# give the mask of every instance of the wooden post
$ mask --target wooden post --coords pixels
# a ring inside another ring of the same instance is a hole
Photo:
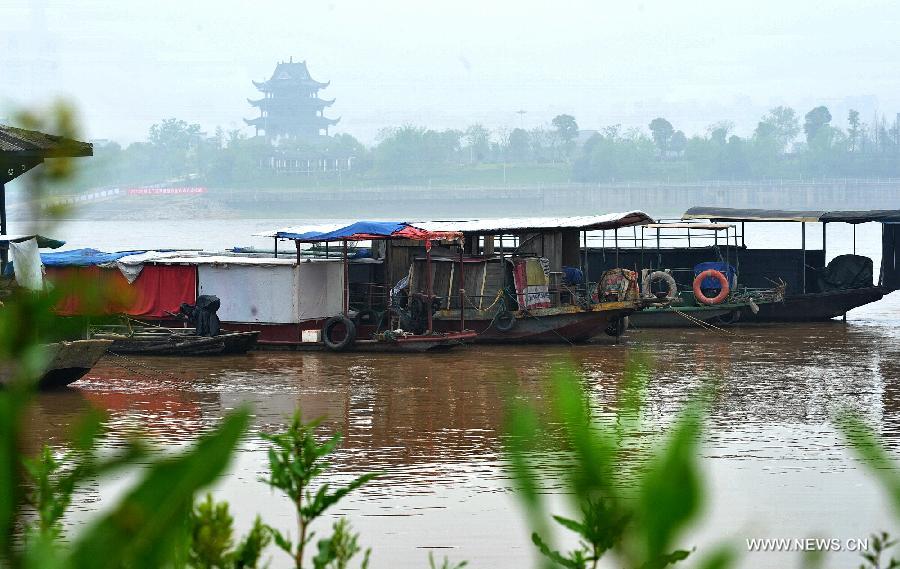
[[[278,239],[279,238],[275,237],[274,242],[274,257],[277,258],[278,256]]]
[[[343,313],[345,317],[349,317],[349,267],[347,245],[347,241],[343,239],[342,246],[343,279],[344,280],[343,295]]]
[[[619,257],[618,234],[618,228],[617,226],[614,230],[615,242],[615,252],[616,268],[619,268]]]
[[[295,240],[296,252],[296,262],[299,264],[301,261],[301,245],[299,240]]]
[[[657,260],[657,270],[662,270],[661,245],[661,239],[660,228],[656,228]],[[688,233],[690,230],[688,228]]]
[[[484,247],[483,252],[485,256],[490,256],[494,254],[494,235],[484,235]]]
[[[460,263],[459,278],[459,283],[458,287],[459,291],[460,313],[460,332],[465,331],[465,318],[464,314],[465,306],[465,284],[464,261],[463,250],[460,248],[459,259]]]
[[[583,274],[585,289],[588,290],[590,289],[589,282],[589,248],[587,234],[587,229],[584,232],[584,265]]]
[[[807,286],[806,285],[806,231],[805,222],[801,222],[802,234],[802,286],[803,292],[805,295]]]
[[[426,258],[426,293],[427,303],[425,308],[427,317],[427,332],[431,334],[433,327],[433,321],[431,309],[433,300],[433,281],[431,271],[432,266],[431,261],[431,244],[430,240],[425,240]]]

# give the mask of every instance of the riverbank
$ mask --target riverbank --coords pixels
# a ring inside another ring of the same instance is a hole
[[[77,201],[66,215],[73,219],[91,220],[194,219],[357,218],[422,219],[533,216],[537,210],[543,215],[579,215],[637,209],[649,211],[655,214],[678,215],[692,206],[751,207],[811,210],[842,210],[892,208],[900,201],[900,179],[844,179],[840,180],[743,182],[714,181],[685,184],[533,184],[494,186],[402,186],[303,188],[290,189],[260,188],[205,188],[202,194],[154,194],[134,195],[123,192],[102,199]],[[10,219],[25,219],[31,212],[23,203],[10,205]]]

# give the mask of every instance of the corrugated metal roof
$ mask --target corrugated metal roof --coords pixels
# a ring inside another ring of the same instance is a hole
[[[77,157],[93,155],[93,148],[92,144],[45,133],[13,127],[5,125],[0,125],[0,153],[7,154],[47,157]]]
[[[719,231],[737,227],[733,224],[719,223],[708,223],[692,222],[688,223],[670,222],[661,222],[659,223],[652,223],[645,226],[649,229],[695,229]]]
[[[595,230],[614,229],[620,227],[648,224],[654,221],[651,217],[642,211],[632,211],[590,216],[544,217],[510,218],[436,221],[414,222],[413,226],[429,231],[456,231],[472,234],[522,233],[533,231],[562,229]]]

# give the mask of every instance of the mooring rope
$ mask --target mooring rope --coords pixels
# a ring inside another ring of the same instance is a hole
[[[166,375],[173,379],[180,381],[183,379],[167,371],[143,363],[118,353],[108,350],[107,353],[117,357],[130,363],[146,369],[161,375]],[[128,368],[124,368],[130,371],[135,371]]]
[[[684,318],[693,323],[700,326],[705,329],[710,330],[715,330],[722,333],[733,336],[737,336],[737,334],[696,318],[678,310],[677,308],[673,308],[673,311]]]

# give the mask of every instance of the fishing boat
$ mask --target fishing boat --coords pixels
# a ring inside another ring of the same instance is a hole
[[[477,332],[474,343],[582,343],[602,334],[621,335],[624,319],[648,305],[667,303],[665,299],[640,299],[636,274],[613,266],[593,280],[585,277],[589,270],[587,259],[580,254],[580,245],[590,231],[642,225],[652,221],[644,212],[632,211],[594,216],[519,218],[422,222],[421,227],[436,231],[458,231],[465,237],[461,242],[432,251],[430,259],[417,248],[392,243],[386,257],[390,260],[388,278],[397,282],[404,273],[406,296],[421,297],[428,286],[441,293],[434,300],[433,326],[446,331],[458,319]],[[408,308],[401,297],[400,303],[392,302],[393,310]]]
[[[278,240],[294,240],[298,263],[304,265],[302,244],[323,244],[357,230],[356,239],[371,241],[369,264],[348,275],[344,314],[356,330],[372,338],[394,337],[398,330],[410,336],[441,334],[450,337],[464,333],[466,343],[581,343],[605,332],[617,336],[625,317],[646,305],[668,301],[641,299],[637,291],[636,276],[627,270],[613,269],[592,280],[584,279],[588,262],[579,255],[579,243],[587,231],[646,223],[652,221],[645,213],[637,211],[605,215],[555,218],[520,218],[410,222],[358,222],[348,227],[306,226],[259,234]],[[301,333],[316,342],[328,336],[330,325],[326,320],[319,329],[304,329]],[[330,250],[344,251],[347,243],[338,242]]]
[[[785,293],[781,301],[761,304],[758,311],[741,310],[741,322],[785,322],[824,321],[839,317],[846,318],[847,311],[879,300],[900,287],[900,210],[830,211],[798,211],[696,207],[689,210],[681,217],[686,220],[741,223],[741,245],[733,247],[745,282],[778,281],[785,284]],[[775,222],[800,224],[800,249],[748,249],[744,243],[745,223],[765,224]],[[874,280],[873,260],[856,253],[856,227],[860,223],[880,222],[882,237],[882,257],[878,281]],[[849,223],[853,229],[853,248],[851,254],[839,255],[826,264],[828,226],[835,223]],[[807,241],[808,224],[818,224],[821,228],[821,249],[809,248]]]
[[[778,322],[820,321],[843,316],[851,309],[876,301],[900,286],[897,258],[899,211],[836,212],[711,208],[691,208],[677,221],[645,225],[639,231],[604,235],[602,244],[588,249],[593,263],[602,265],[604,259],[653,274],[666,273],[672,280],[673,301],[670,306],[644,310],[629,319],[633,327],[694,326],[701,322],[714,325]],[[877,285],[873,281],[872,259],[855,254],[855,240],[853,254],[839,256],[826,264],[827,225],[838,222],[856,224],[871,221],[882,222],[883,249],[881,272]],[[746,223],[767,223],[787,222],[800,224],[800,248],[748,248],[745,241]],[[717,278],[727,281],[731,290],[717,302],[706,304],[697,289],[699,273],[711,266],[720,273]],[[816,249],[807,246],[807,226],[810,222],[821,224],[822,248]],[[644,294],[661,294],[644,286]]]
[[[404,222],[383,222],[360,221],[339,227],[319,225],[285,229],[274,233],[275,240],[289,240],[295,243],[298,266],[302,263],[301,252],[303,244],[337,244],[340,252],[341,311],[325,319],[319,329],[301,329],[300,342],[292,346],[301,349],[325,349],[336,352],[352,351],[413,352],[444,350],[472,341],[478,334],[466,326],[464,318],[460,317],[452,327],[441,329],[435,326],[432,308],[437,297],[431,284],[426,284],[424,292],[416,297],[416,302],[428,307],[424,312],[424,326],[410,326],[402,318],[388,319],[387,325],[382,325],[382,317],[375,321],[364,318],[363,311],[351,307],[351,285],[349,244],[362,242],[383,243],[395,241],[418,241],[424,245],[426,260],[430,264],[433,242],[458,242],[464,236],[459,231],[430,229]],[[321,297],[326,294],[326,290],[309,290],[308,294]]]
[[[137,327],[122,325],[91,326],[90,335],[94,339],[111,341],[108,349],[111,353],[122,355],[185,356],[203,356],[244,354],[256,347],[259,331],[243,332],[226,332],[213,336],[198,335],[195,328],[171,328],[159,326],[147,326]]]
[[[670,299],[668,304],[649,307],[631,316],[628,325],[633,328],[656,328],[728,326],[739,322],[744,311],[759,311],[759,307],[783,298],[782,287],[774,282],[768,287],[749,287],[739,279],[738,263],[728,246],[735,234],[736,228],[732,223],[678,222],[648,223],[622,236],[617,230],[612,236],[602,235],[599,262],[622,264],[633,267],[641,273],[641,293],[643,297],[662,297]]]
[[[91,339],[87,340],[63,341],[43,345],[47,359],[45,369],[38,381],[38,387],[43,390],[58,389],[66,386],[80,379],[88,373],[104,355],[112,342],[108,340]],[[12,367],[0,368],[0,386],[5,385],[14,378],[15,371]]]

